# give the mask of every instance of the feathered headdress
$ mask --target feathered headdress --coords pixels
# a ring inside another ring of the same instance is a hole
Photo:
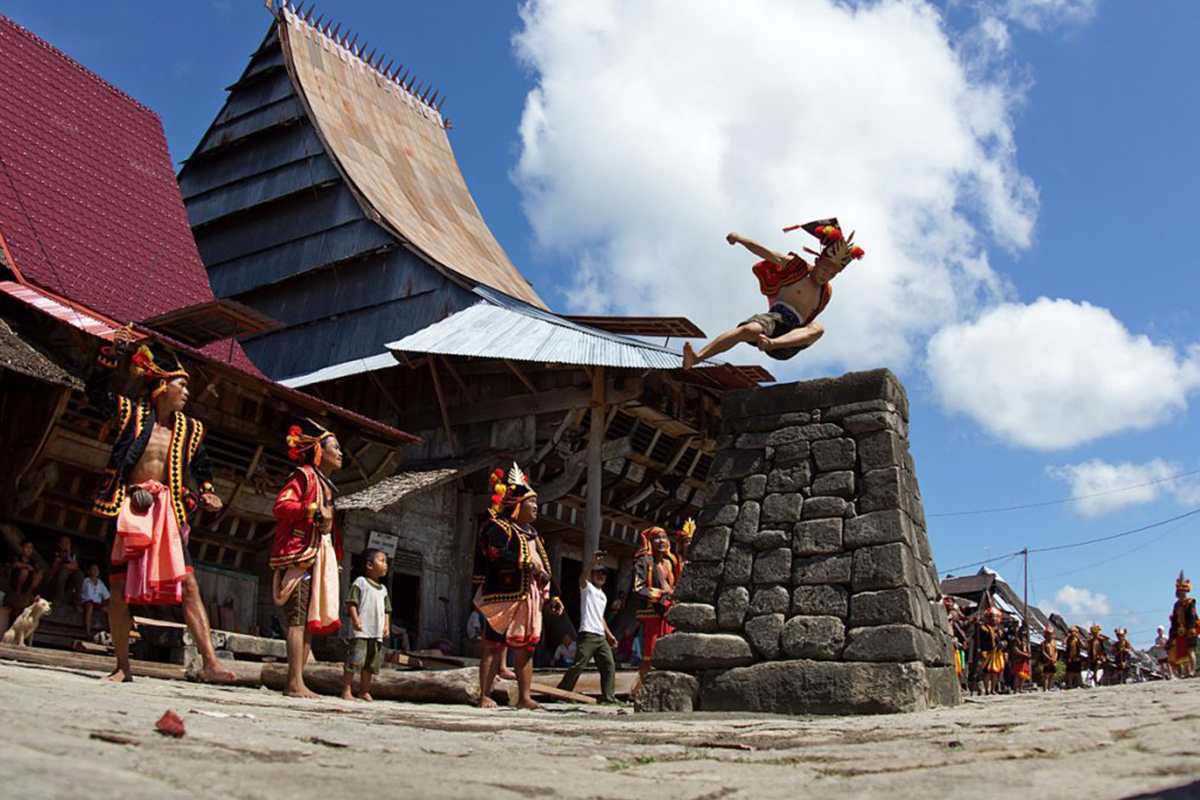
[[[536,491],[531,487],[525,474],[518,465],[514,462],[506,477],[503,469],[495,469],[489,478],[489,482],[491,493],[491,509],[494,514],[499,515],[507,508],[509,516],[515,517],[521,501],[530,496],[536,496]]]
[[[1044,636],[1052,638],[1055,636],[1055,632],[1053,628],[1049,626],[1044,628],[1043,634]]]
[[[666,531],[660,527],[648,527],[639,532],[641,540],[639,548],[635,554],[635,558],[653,554],[652,540],[660,534],[666,534]],[[674,558],[673,554],[668,551],[669,557]]]
[[[804,250],[812,255],[832,261],[842,267],[846,266],[852,261],[865,257],[865,251],[853,242],[854,231],[845,236],[836,218],[829,218],[798,225],[794,225],[783,228],[783,232],[787,233],[797,229],[803,229],[818,239],[822,249],[818,252],[805,247]]]
[[[694,535],[696,530],[696,524],[693,518],[689,518],[684,522],[682,527],[679,532],[680,537],[685,541],[690,542]]]
[[[1115,628],[1114,632],[1117,638],[1124,638],[1128,632],[1128,628]]]
[[[1176,593],[1189,593],[1191,590],[1190,580],[1185,577],[1183,570],[1182,569],[1176,582]]]
[[[135,376],[144,378],[148,381],[157,381],[158,385],[150,392],[152,399],[162,392],[170,381],[180,377],[188,378],[189,374],[182,367],[174,354],[163,349],[156,355],[148,344],[143,344],[134,352],[130,362],[130,372]]]
[[[309,418],[302,418],[300,424],[294,424],[289,427],[286,439],[289,459],[296,463],[303,463],[310,460],[313,466],[320,466],[323,447],[318,446],[324,439],[333,435],[330,431]]]
[[[1102,630],[1101,626],[1098,624],[1093,624],[1090,629],[1090,633],[1093,637],[1101,634]]]

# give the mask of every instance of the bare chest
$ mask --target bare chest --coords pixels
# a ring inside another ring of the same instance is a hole
[[[782,287],[775,300],[786,304],[794,309],[802,319],[807,319],[818,306],[821,298],[821,288],[809,277],[792,284]]]

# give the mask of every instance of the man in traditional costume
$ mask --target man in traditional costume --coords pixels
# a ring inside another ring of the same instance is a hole
[[[1065,642],[1065,676],[1067,689],[1078,688],[1082,687],[1082,675],[1086,653],[1085,646],[1079,626],[1071,626]]]
[[[514,653],[514,664],[519,693],[518,708],[540,709],[531,696],[533,677],[533,653],[541,639],[544,607],[548,606],[553,615],[562,615],[562,601],[553,594],[549,558],[534,523],[538,514],[537,496],[521,469],[515,463],[506,477],[503,470],[496,470],[490,477],[492,504],[477,537],[479,556],[476,562],[482,573],[482,581],[476,593],[474,603],[485,619],[484,644],[480,665],[480,708],[496,708],[496,703],[489,697],[501,664],[501,654],[505,647]]]
[[[1195,649],[1197,641],[1198,623],[1195,600],[1188,596],[1191,588],[1190,582],[1181,570],[1176,583],[1176,601],[1172,609],[1168,639],[1168,658],[1171,668],[1177,677],[1190,677],[1195,673],[1196,667]]]
[[[993,607],[986,610],[977,632],[978,640],[977,650],[979,654],[983,694],[987,695],[996,694],[1006,666],[1006,658],[1001,630],[1002,614],[999,609]]]
[[[1042,689],[1048,692],[1054,684],[1056,677],[1058,654],[1058,649],[1054,629],[1048,625],[1043,632],[1043,641],[1040,652],[1041,656],[1042,682]]]
[[[339,564],[342,557],[342,533],[334,510],[336,487],[329,476],[341,468],[343,457],[340,445],[335,435],[309,418],[289,429],[286,440],[289,458],[298,465],[278,495],[273,508],[277,523],[270,562],[273,573],[273,596],[275,604],[283,608],[288,659],[288,676],[283,693],[288,696],[317,698],[304,684],[303,669],[309,658],[313,634],[331,634],[340,627]]]
[[[1128,628],[1116,628],[1114,632],[1116,637],[1113,647],[1114,673],[1113,683],[1117,685],[1123,685],[1127,680],[1132,657],[1134,652],[1131,643],[1126,639]]]
[[[209,621],[193,570],[188,544],[190,521],[200,504],[213,513],[222,509],[222,502],[215,492],[209,459],[203,445],[204,425],[182,413],[189,396],[188,375],[174,355],[164,348],[142,344],[129,357],[129,372],[142,380],[142,392],[135,398],[111,390],[112,376],[132,346],[132,336],[124,330],[115,337],[112,346],[102,349],[85,387],[92,403],[110,416],[105,431],[112,427],[117,432],[103,484],[93,505],[93,513],[116,518],[111,554],[109,618],[117,664],[106,680],[121,682],[133,680],[128,651],[131,622],[129,605],[182,605],[186,624],[203,662],[197,678],[205,682],[234,680],[234,674],[221,666],[211,642]],[[185,483],[189,472],[197,483],[199,498]]]
[[[1102,628],[1097,624],[1093,624],[1090,630],[1090,637],[1088,643],[1088,656],[1091,673],[1092,686],[1099,686],[1105,669],[1107,665],[1107,656],[1104,644],[1104,637],[1102,633]]]
[[[805,251],[817,258],[812,266],[795,252],[780,253],[735,233],[728,234],[726,240],[731,245],[740,244],[761,259],[752,269],[759,282],[760,291],[768,298],[769,311],[752,316],[733,329],[722,333],[696,352],[688,342],[684,347],[684,370],[725,351],[742,342],[753,343],[771,357],[780,360],[790,359],[817,341],[823,334],[824,328],[814,320],[824,310],[832,295],[831,281],[853,260],[863,258],[864,251],[853,243],[853,233],[845,237],[836,217],[784,228],[785,233],[801,228],[818,239],[822,248],[819,253],[805,247]]]
[[[1027,626],[1023,623],[1019,630],[1012,633],[1010,650],[1012,662],[1012,684],[1013,692],[1019,694],[1023,692],[1032,675],[1032,653]]]
[[[641,543],[634,560],[634,593],[640,596],[642,604],[636,615],[642,626],[642,659],[633,692],[637,692],[646,674],[653,668],[652,657],[658,639],[672,632],[673,628],[666,620],[667,613],[674,601],[673,596],[676,585],[682,573],[688,546],[695,529],[694,521],[688,520],[677,534],[674,551],[668,533],[658,526],[640,531]]]

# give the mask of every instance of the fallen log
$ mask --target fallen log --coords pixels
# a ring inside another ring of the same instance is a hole
[[[19,647],[11,645],[0,645],[0,658],[25,663],[107,673],[111,672],[115,665],[113,658],[96,655],[34,647]],[[166,679],[185,680],[185,671],[183,667],[152,662],[133,660],[131,664],[135,677],[140,676]]]

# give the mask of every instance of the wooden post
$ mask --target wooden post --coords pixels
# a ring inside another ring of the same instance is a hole
[[[582,558],[585,565],[591,554],[600,548],[601,512],[601,492],[603,463],[602,454],[606,422],[605,403],[605,367],[597,366],[592,371],[592,391],[591,414],[587,454],[587,500],[584,543]]]
[[[434,357],[431,356],[429,362],[430,371],[447,439],[447,445],[452,456],[457,456],[457,449],[454,438],[453,432],[438,373]]]

